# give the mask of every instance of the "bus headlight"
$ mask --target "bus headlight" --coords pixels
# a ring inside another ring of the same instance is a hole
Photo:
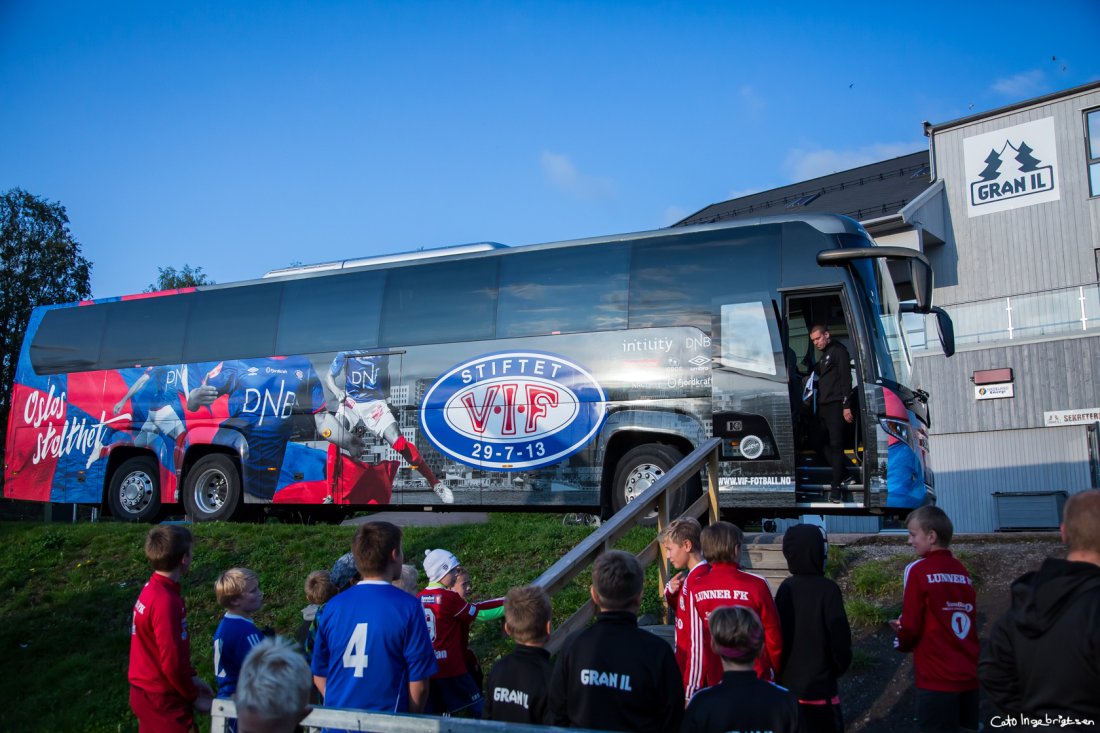
[[[908,421],[889,417],[883,417],[879,419],[879,423],[883,430],[889,435],[911,446],[911,427]]]

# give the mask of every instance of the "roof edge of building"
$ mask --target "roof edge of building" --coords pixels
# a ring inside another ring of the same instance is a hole
[[[923,122],[924,132],[926,137],[938,132],[1027,108],[1035,106],[1040,106],[1063,98],[1093,91],[1100,90],[1100,78],[1075,87],[1050,93],[1042,96],[1017,102],[997,108],[953,120],[940,123]]]

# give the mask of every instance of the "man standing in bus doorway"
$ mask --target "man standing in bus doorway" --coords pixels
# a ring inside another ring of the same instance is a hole
[[[825,492],[826,501],[839,504],[845,500],[843,488],[845,479],[844,454],[844,422],[852,423],[854,418],[849,402],[852,389],[850,369],[850,357],[846,348],[838,341],[833,340],[826,326],[817,323],[810,329],[810,338],[815,347],[823,355],[814,367],[817,378],[817,411],[823,422],[827,436],[824,452],[831,469],[830,489]]]
[[[329,369],[323,375],[325,383],[340,403],[335,415],[337,421],[351,434],[364,429],[385,441],[425,478],[435,494],[446,504],[454,503],[453,492],[437,478],[423,459],[416,446],[401,435],[389,406],[385,401],[384,391],[388,384],[388,355],[358,351],[342,351],[337,353]],[[341,372],[345,373],[345,388],[339,387],[336,378]]]

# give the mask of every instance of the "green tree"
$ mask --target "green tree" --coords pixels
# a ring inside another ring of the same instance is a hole
[[[148,286],[144,292],[154,292],[198,286],[216,284],[202,270],[202,266],[193,268],[185,263],[179,271],[174,266],[158,267],[158,277],[157,282]]]
[[[71,235],[65,207],[59,203],[40,198],[18,188],[12,188],[0,196],[0,455],[6,439],[6,428],[15,371],[21,345],[31,311],[35,306],[76,301],[90,297],[90,277],[91,263],[80,254],[80,245]]]

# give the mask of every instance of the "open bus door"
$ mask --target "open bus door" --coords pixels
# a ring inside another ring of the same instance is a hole
[[[855,367],[859,362],[858,347],[840,289],[785,293],[784,317],[787,358],[794,427],[796,499],[798,504],[808,509],[827,508],[860,508],[870,506],[865,471],[864,409],[859,370]],[[854,422],[842,424],[843,459],[846,500],[838,504],[827,501],[825,497],[831,485],[831,466],[828,459],[828,436],[816,402],[816,391],[806,385],[821,355],[810,340],[810,331],[816,325],[825,325],[832,339],[841,342],[849,353],[853,396],[851,400]]]

